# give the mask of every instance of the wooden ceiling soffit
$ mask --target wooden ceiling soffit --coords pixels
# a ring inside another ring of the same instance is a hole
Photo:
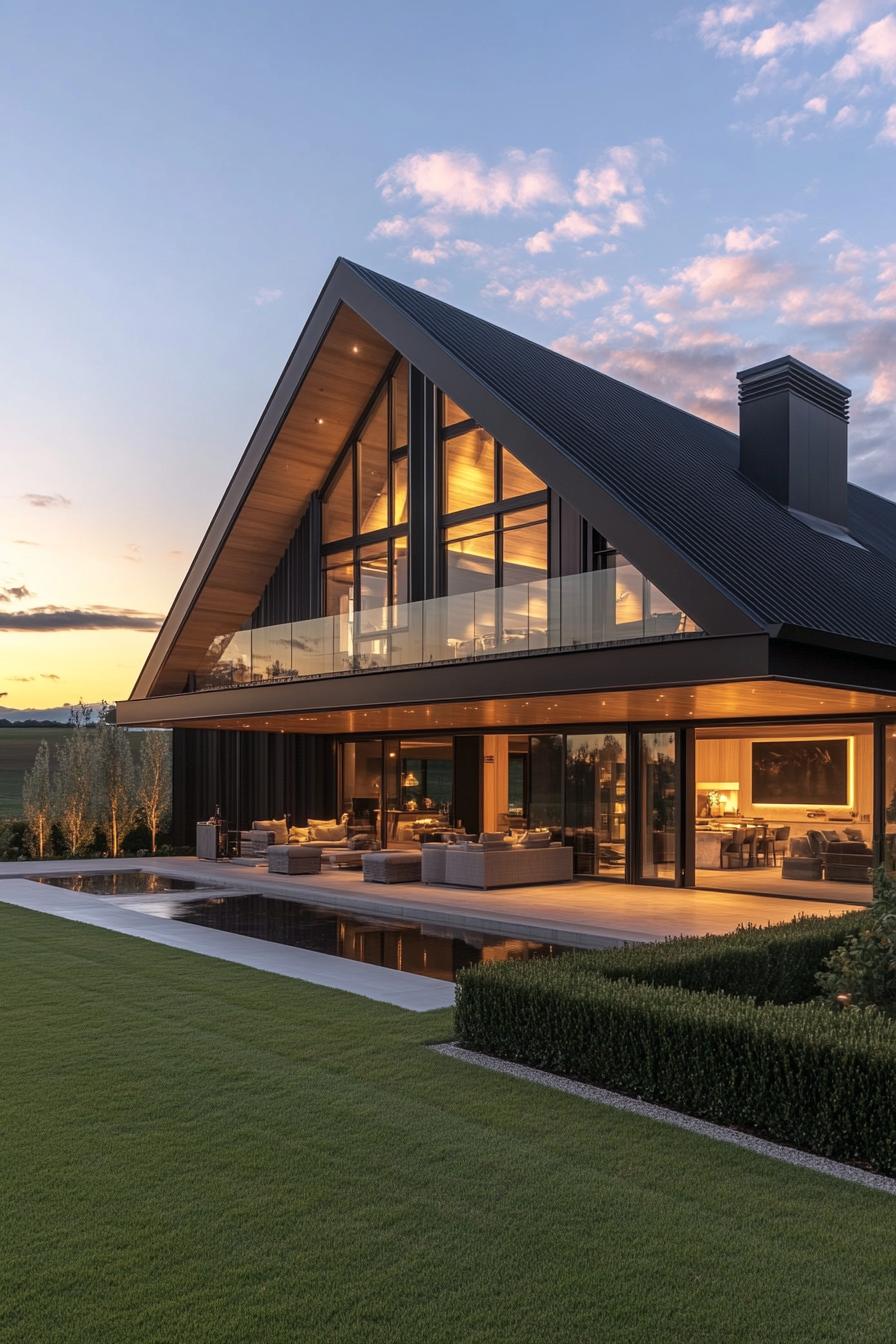
[[[256,430],[156,643],[162,657],[150,656],[131,698],[182,691],[188,674],[200,667],[213,639],[241,627],[250,616],[308,504],[310,495],[319,488],[394,354],[393,347],[347,306],[338,305],[293,394],[281,409],[278,396],[283,378]],[[192,600],[184,600],[187,590],[196,590]],[[286,371],[296,359],[304,333]]]
[[[831,716],[881,714],[896,711],[896,697],[870,692],[842,689],[776,679],[757,679],[620,691],[588,692],[386,706],[327,711],[252,713],[222,717],[166,719],[164,699],[145,706],[143,715],[136,705],[134,721],[157,726],[321,734],[344,734],[519,730],[569,727],[574,724],[607,726],[628,723],[648,723],[654,728],[669,724],[717,720],[766,721],[794,717],[823,721]]]

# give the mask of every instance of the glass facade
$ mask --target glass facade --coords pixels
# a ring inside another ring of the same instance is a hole
[[[402,359],[385,383],[353,441],[347,445],[323,494],[322,529],[323,615],[349,618],[356,613],[380,611],[381,615],[361,622],[369,630],[382,630],[388,623],[386,608],[407,601],[408,463],[408,365]]]
[[[561,838],[563,826],[565,757],[563,734],[543,734],[530,737],[530,746],[528,823],[531,828],[550,828],[553,839]]]
[[[451,399],[441,396],[442,593],[449,595],[530,584],[548,578],[549,568],[547,487],[541,480],[486,431],[464,419],[454,423]]]
[[[352,834],[367,833],[379,837],[381,813],[382,762],[382,739],[362,739],[344,743],[342,747],[341,796],[341,812],[349,814]]]
[[[388,739],[385,744],[384,768],[386,810],[385,845],[394,848],[416,848],[431,833],[449,824],[452,814],[454,779],[452,738],[446,737],[429,739]]]
[[[353,459],[350,451],[345,456],[337,468],[326,498],[326,502],[323,512],[323,540],[327,543],[351,536],[354,531],[354,514]]]
[[[626,874],[627,796],[627,746],[625,733],[598,731],[566,735],[565,839],[574,849],[576,874],[625,880]]]
[[[390,521],[389,498],[390,455],[389,448],[389,399],[385,390],[381,395],[358,440],[356,447],[357,471],[357,533],[364,534],[380,531],[388,526]]]
[[[673,730],[638,733],[639,753],[640,840],[639,875],[641,880],[675,882],[677,864],[680,802],[679,775],[677,757],[677,735]]]

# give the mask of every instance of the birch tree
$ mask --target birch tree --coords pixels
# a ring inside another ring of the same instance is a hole
[[[110,857],[117,857],[120,853],[122,841],[134,824],[137,812],[136,784],[132,749],[127,730],[107,721],[100,721],[90,734],[95,740],[96,776],[98,809],[97,822],[104,829]]]
[[[150,730],[141,735],[136,796],[139,809],[145,823],[151,834],[151,850],[154,855],[157,849],[158,835],[170,814],[172,785],[171,776],[171,738],[169,732]]]
[[[39,858],[44,859],[53,819],[53,801],[51,788],[49,748],[46,740],[42,740],[39,747],[31,770],[27,772],[23,780],[22,793],[24,817],[37,848]]]
[[[74,857],[86,850],[93,837],[96,812],[96,773],[95,730],[84,726],[75,726],[58,749],[55,765],[52,794],[55,818],[62,830],[68,852]]]

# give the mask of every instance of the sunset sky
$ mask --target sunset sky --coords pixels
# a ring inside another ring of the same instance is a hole
[[[666,3],[454,3],[448,7],[362,4],[49,4],[4,6],[0,102],[4,138],[0,406],[0,711],[125,696],[336,254],[357,259],[725,424],[736,422],[735,370],[788,350],[852,386],[851,478],[896,497],[896,13],[893,6],[856,0],[682,8]]]

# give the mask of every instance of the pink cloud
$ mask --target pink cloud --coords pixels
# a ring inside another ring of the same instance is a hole
[[[851,50],[838,61],[833,68],[832,74],[839,80],[850,80],[860,77],[866,73],[876,73],[889,80],[896,79],[896,16],[889,14],[865,28],[853,44]]]
[[[504,211],[520,212],[542,204],[561,201],[565,193],[553,167],[549,151],[542,149],[530,154],[515,149],[509,151],[497,165],[487,167],[476,153],[449,150],[407,155],[384,172],[376,182],[385,200],[418,199],[427,209],[437,209],[453,214],[471,214],[494,215]]]
[[[676,279],[688,286],[698,304],[730,310],[758,311],[779,287],[790,268],[783,264],[767,262],[755,252],[724,255],[699,255],[677,273]]]
[[[507,298],[517,306],[532,306],[540,314],[555,313],[568,314],[576,306],[604,295],[608,289],[607,282],[601,277],[582,280],[560,275],[523,279],[509,285],[501,282],[491,282],[484,291],[490,297]]]
[[[896,144],[896,103],[894,103],[886,111],[883,124],[878,136],[878,140],[884,143],[892,144]]]
[[[747,224],[739,228],[729,228],[724,236],[723,243],[726,253],[742,253],[766,250],[777,245],[778,240],[773,230],[765,230],[758,233]]]
[[[822,0],[804,19],[791,22],[780,21],[744,39],[738,48],[742,54],[759,59],[766,59],[792,47],[812,47],[830,43],[848,36],[861,22],[868,12],[868,0]]]

